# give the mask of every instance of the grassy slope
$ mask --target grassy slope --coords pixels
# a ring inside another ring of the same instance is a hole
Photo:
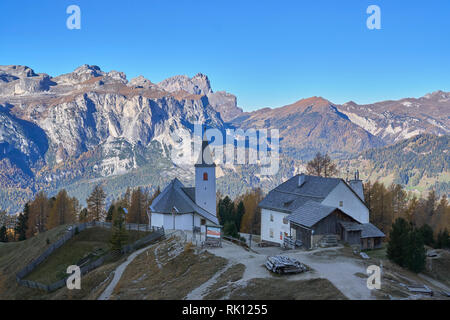
[[[93,271],[82,278],[82,290],[68,291],[65,287],[49,294],[38,290],[26,288],[18,285],[15,280],[15,274],[45,251],[48,246],[46,239],[50,239],[50,244],[56,241],[64,234],[66,226],[61,226],[21,242],[7,243],[0,243],[0,299],[79,299],[96,298],[96,290],[92,290],[101,285],[120,262],[110,262]],[[26,278],[47,283],[57,280],[66,275],[65,271],[68,265],[75,263],[88,253],[97,248],[108,250],[109,244],[110,231],[102,228],[92,228],[81,232],[58,250]],[[133,242],[145,234],[132,231],[129,235],[129,242]]]

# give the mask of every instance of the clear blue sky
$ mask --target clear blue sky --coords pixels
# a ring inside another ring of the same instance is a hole
[[[194,75],[199,72],[209,75],[214,91],[226,90],[238,96],[238,104],[248,110],[269,106],[281,106],[309,96],[322,96],[337,104],[352,100],[363,103],[406,97],[418,97],[435,90],[450,91],[450,0],[411,1],[401,0],[315,0],[273,1],[257,0],[197,0],[193,1],[147,0],[110,1],[58,0],[0,0],[0,64],[18,64],[30,66],[37,72],[44,72],[53,76],[70,71],[84,63],[98,65],[104,70],[124,71],[129,79],[141,74],[155,82],[177,74]],[[81,7],[81,30],[67,30],[66,25],[66,9],[71,3]],[[368,30],[366,9],[371,4],[380,5],[382,30]]]

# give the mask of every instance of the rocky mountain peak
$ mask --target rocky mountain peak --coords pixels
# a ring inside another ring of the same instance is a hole
[[[168,78],[159,83],[158,82],[158,86],[164,90],[170,92],[185,91],[191,94],[200,95],[207,95],[213,92],[211,88],[210,82],[207,76],[203,74],[199,73],[191,78],[185,75],[180,75]]]

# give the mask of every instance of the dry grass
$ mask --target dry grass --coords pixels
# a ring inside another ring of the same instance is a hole
[[[218,277],[216,282],[209,288],[208,287],[209,293],[203,297],[206,300],[217,300],[226,298],[233,289],[234,288],[233,284],[242,278],[245,271],[245,265],[241,264],[236,264],[231,267]]]
[[[227,263],[225,259],[213,255],[207,252],[197,253],[191,248],[185,251],[185,246],[176,239],[171,238],[154,247],[144,252],[135,259],[127,268],[123,274],[110,299],[133,299],[140,300],[181,299],[185,298],[187,294],[211,278],[217,272],[223,268]]]
[[[229,298],[235,300],[240,300],[244,299],[253,300],[343,300],[347,299],[331,282],[325,279],[317,279],[292,281],[284,279],[265,278],[267,279],[256,278],[258,279],[251,279],[247,284],[247,286],[234,290],[231,294]]]

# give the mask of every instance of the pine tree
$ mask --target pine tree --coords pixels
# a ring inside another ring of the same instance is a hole
[[[78,221],[81,223],[87,222],[89,221],[88,212],[87,208],[83,208],[80,212],[78,217]]]
[[[426,251],[423,240],[422,236],[419,230],[415,229],[409,232],[408,237],[405,263],[408,269],[414,272],[419,273],[425,269],[426,261]]]
[[[433,246],[434,244],[433,230],[428,224],[424,224],[423,226],[418,229],[418,231],[422,237],[424,244],[429,246]]]
[[[0,242],[8,242],[8,238],[6,226],[4,225],[0,227]]]
[[[29,208],[29,203],[27,202],[24,207],[24,208],[23,212],[19,214],[18,219],[17,226],[16,224],[15,232],[18,236],[18,241],[21,241],[26,240],[26,233],[28,228]]]
[[[389,241],[387,247],[387,255],[390,260],[401,266],[405,267],[407,263],[407,249],[409,238],[409,234],[411,227],[406,220],[402,218],[398,218],[392,226]]]
[[[100,185],[96,185],[94,189],[91,194],[86,201],[87,201],[88,209],[88,221],[97,221],[95,222],[103,221],[105,217],[105,203],[106,195],[103,189]]]
[[[121,206],[115,208],[113,212],[112,225],[112,233],[110,241],[113,251],[117,251],[121,250],[126,243],[128,236],[126,229],[125,216],[125,212]]]

